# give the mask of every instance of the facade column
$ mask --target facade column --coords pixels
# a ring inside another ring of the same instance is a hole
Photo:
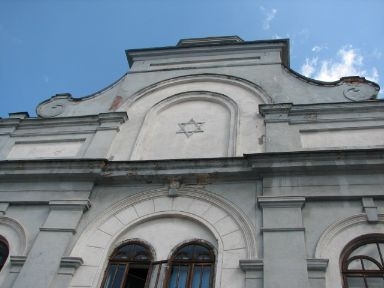
[[[61,264],[63,256],[83,214],[89,207],[89,201],[85,200],[58,200],[49,202],[50,207],[50,211],[44,225],[40,228],[40,232],[36,238],[23,266],[13,286],[14,288],[37,287],[41,288],[56,287],[52,283],[55,278]]]
[[[267,197],[263,196],[258,198],[258,202],[263,211],[263,225],[262,229],[263,237],[263,246],[264,256],[263,261],[264,265],[264,288],[284,288],[288,287],[303,288],[309,288],[306,254],[304,229],[302,219],[302,208],[305,202],[305,198],[301,197]]]

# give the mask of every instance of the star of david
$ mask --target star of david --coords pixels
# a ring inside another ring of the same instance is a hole
[[[204,132],[201,127],[205,122],[197,122],[192,118],[187,122],[181,123],[177,123],[180,128],[180,130],[175,133],[180,134],[185,134],[187,138],[188,138],[195,133],[200,133]]]

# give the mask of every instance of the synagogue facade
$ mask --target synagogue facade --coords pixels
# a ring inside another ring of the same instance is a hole
[[[379,85],[358,76],[348,76],[334,82],[323,82],[304,77],[290,68],[289,41],[285,39],[256,41],[244,41],[238,36],[182,39],[173,47],[126,50],[130,71],[105,89],[84,98],[74,98],[69,94],[58,94],[37,105],[37,117],[31,117],[26,113],[11,113],[0,122],[0,286],[6,288],[37,287],[82,288],[185,288],[327,288],[384,287],[384,102],[378,99]]]

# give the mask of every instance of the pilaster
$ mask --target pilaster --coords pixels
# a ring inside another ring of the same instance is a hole
[[[309,286],[305,245],[304,230],[302,219],[302,208],[305,202],[305,198],[301,197],[267,197],[263,196],[258,198],[258,202],[263,211],[263,224],[262,231],[263,235],[264,269],[264,288],[281,288],[285,287],[308,288]]]
[[[49,214],[39,233],[13,286],[15,288],[20,288],[29,287],[32,282],[34,287],[45,288],[51,287],[52,283],[58,272],[62,272],[63,261],[63,257],[70,240],[72,236],[76,231],[77,226],[83,214],[90,206],[89,201],[85,200],[58,200],[49,202],[50,210]],[[68,262],[64,257],[64,264]],[[69,283],[70,279],[66,279]]]

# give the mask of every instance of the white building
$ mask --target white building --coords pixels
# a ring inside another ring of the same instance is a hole
[[[274,40],[247,42],[233,36],[182,40],[174,47],[127,50],[130,72],[104,90],[77,100],[67,94],[59,94],[37,106],[38,118],[30,118],[27,113],[11,113],[7,119],[0,119],[0,258],[3,264],[0,274],[1,288],[125,287],[134,288],[167,287],[220,288],[327,288],[384,287],[384,102],[376,99],[379,89],[377,84],[355,76],[328,83],[306,78],[289,68],[289,40]]]

